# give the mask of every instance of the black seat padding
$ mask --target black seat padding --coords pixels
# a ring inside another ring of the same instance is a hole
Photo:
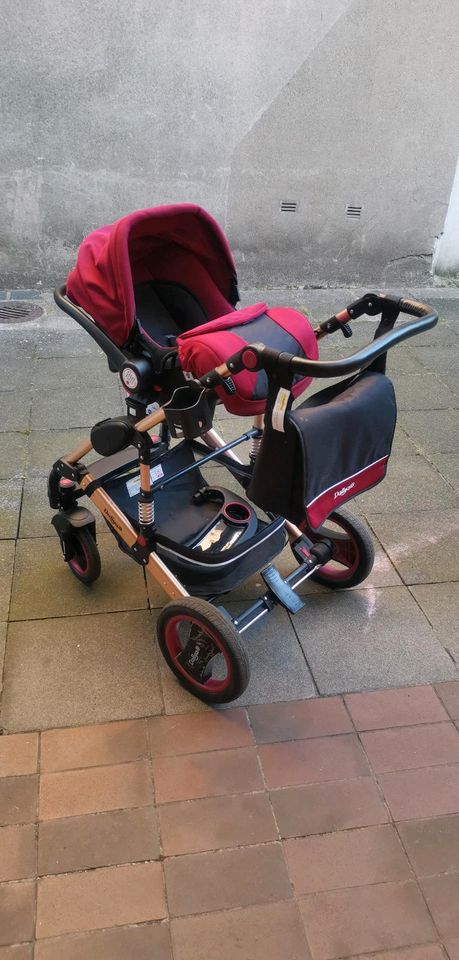
[[[153,341],[162,346],[171,346],[178,335],[183,332],[205,323],[208,318],[200,302],[185,288],[178,284],[161,281],[151,281],[138,284],[134,288],[136,311],[136,316],[141,327]]]

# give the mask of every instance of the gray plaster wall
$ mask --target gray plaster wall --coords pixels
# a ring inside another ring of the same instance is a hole
[[[1,0],[0,287],[60,282],[69,270],[81,238],[92,229],[140,207],[180,201],[197,202],[212,212],[227,230],[244,284],[329,284],[428,279],[435,238],[442,230],[458,155],[459,56],[459,3],[451,0],[327,0],[87,0]],[[346,204],[362,205],[361,219],[353,222],[345,216]],[[280,213],[281,200],[297,201],[297,213]]]

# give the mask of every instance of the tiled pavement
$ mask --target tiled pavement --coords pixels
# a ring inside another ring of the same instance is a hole
[[[76,583],[62,564],[50,523],[44,483],[51,462],[85,436],[93,422],[123,409],[117,385],[88,337],[57,317],[48,295],[43,298],[48,315],[37,324],[0,330],[0,660],[5,657],[0,748],[0,960],[252,960],[368,960],[459,960],[459,683],[458,679],[459,477],[457,361],[459,334],[454,297],[438,302],[443,320],[436,331],[391,353],[400,411],[394,454],[387,482],[356,503],[376,536],[377,564],[367,584],[337,596],[307,583],[305,611],[292,620],[280,609],[249,637],[253,676],[244,701],[252,706],[217,713],[205,710],[184,693],[154,653],[153,620],[163,600],[99,527],[104,575],[90,591]],[[317,320],[353,298],[356,291],[283,293],[268,298],[307,307]],[[260,591],[254,577],[230,598],[234,610]],[[371,324],[356,324],[355,346],[372,336]],[[230,439],[240,425],[225,416],[220,426]],[[410,687],[371,693],[352,692],[404,684]],[[326,349],[336,355],[342,345],[334,341]],[[291,564],[287,554],[279,560],[283,571]]]
[[[215,960],[335,960],[372,955],[377,960],[457,960],[459,951],[459,736],[459,682],[254,706],[221,712],[155,717],[0,737],[0,960]]]
[[[124,410],[118,383],[95,344],[75,323],[59,314],[49,293],[39,296],[46,312],[42,321],[0,328],[0,662],[4,660],[1,724],[7,732],[202,709],[202,705],[185,693],[158,659],[153,641],[155,615],[165,600],[156,586],[145,583],[142,571],[123,555],[99,518],[98,529],[103,568],[100,580],[89,590],[73,579],[62,562],[46,501],[46,474],[53,460],[80,441],[95,421]],[[398,396],[399,422],[388,477],[380,486],[355,502],[354,509],[365,516],[374,535],[377,559],[372,575],[359,589],[333,594],[309,581],[304,584],[305,608],[294,618],[279,608],[246,635],[252,670],[252,681],[241,703],[248,704],[451,679],[457,676],[459,593],[459,444],[458,418],[459,302],[452,291],[419,291],[437,304],[442,319],[436,329],[391,351],[389,365]],[[358,291],[304,291],[268,291],[267,300],[301,306],[317,321],[354,298]],[[332,357],[356,348],[373,337],[374,321],[354,323],[354,340],[328,338],[321,353]],[[260,577],[252,577],[228,598],[233,611],[260,593]],[[220,430],[229,439],[241,432],[242,421],[220,414]],[[220,468],[209,467],[205,476],[231,486],[233,482]],[[288,549],[279,561],[285,573],[293,567]],[[245,303],[263,298],[261,291],[245,291]]]

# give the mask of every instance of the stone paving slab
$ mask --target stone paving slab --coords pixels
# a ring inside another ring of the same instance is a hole
[[[20,730],[141,716],[152,713],[162,713],[163,707],[152,621],[147,610],[38,620],[10,623],[4,671],[4,691],[2,713],[2,723],[7,730]]]
[[[52,537],[18,540],[17,545],[11,597],[10,620],[30,620],[136,609],[146,609],[148,605],[147,594],[143,570],[137,565],[132,563],[119,549],[110,534],[102,532],[98,538],[104,572],[97,583],[88,588],[71,576],[63,560],[57,536]]]
[[[357,502],[360,510],[367,516],[374,513],[394,513],[396,508],[396,514],[417,510],[421,517],[424,512],[435,510],[441,505],[442,510],[449,507],[459,507],[458,493],[442,478],[437,470],[421,456],[408,457],[390,462],[385,480],[376,487],[361,496]]]
[[[12,578],[13,571],[15,548],[15,540],[0,540],[0,621],[6,621],[8,618]]]
[[[429,682],[435,674],[437,680],[454,678],[457,669],[440,642],[440,636],[434,630],[405,586],[385,589],[356,590],[325,597],[311,597],[305,609],[296,614],[292,620],[320,693],[324,694]]]
[[[439,472],[456,491],[459,491],[459,454],[449,454],[444,455],[437,455],[435,459],[436,466]]]
[[[0,480],[7,480],[23,476],[25,467],[28,436],[26,432],[22,433],[17,432],[7,433],[0,433]]]
[[[459,866],[459,734],[453,722],[459,703],[459,681],[450,683],[304,701],[205,713],[122,721],[0,737],[0,957],[9,960],[97,960],[150,960],[198,960],[218,954],[225,960],[342,960],[427,960],[455,960]]]
[[[456,662],[459,663],[459,582],[449,583],[415,584],[410,590],[441,640],[445,648]]]
[[[455,581],[459,580],[459,510],[437,509],[431,511],[411,512],[406,513],[395,511],[391,514],[367,514],[370,524],[405,583],[410,584]]]
[[[31,426],[32,430],[48,429],[51,425],[55,430],[76,427],[86,427],[90,428],[98,421],[123,412],[118,387],[115,381],[108,387],[87,389],[83,387],[78,393],[72,384],[72,389],[37,393],[34,399],[32,410]]]
[[[17,535],[20,510],[23,486],[22,478],[15,477],[9,480],[0,481],[0,538],[5,539],[15,539]]]
[[[402,410],[399,415],[399,422],[420,449],[431,459],[435,459],[436,454],[459,454],[459,434],[457,429],[458,417],[457,410],[453,410],[426,410],[422,411],[414,410]]]
[[[16,432],[26,434],[29,428],[30,420],[31,400],[23,390],[14,392],[6,392],[1,395],[1,405],[0,432]]]
[[[459,402],[459,398],[440,377],[440,373],[428,373],[424,371],[416,374],[411,374],[403,371],[403,376],[394,375],[394,380],[397,379],[397,406],[399,411],[406,410],[439,410],[457,409]]]

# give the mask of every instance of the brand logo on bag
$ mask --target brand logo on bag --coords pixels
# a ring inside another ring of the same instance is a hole
[[[348,485],[343,487],[339,490],[334,492],[334,499],[336,499],[343,496],[350,490],[355,486],[355,482],[353,482]]]

